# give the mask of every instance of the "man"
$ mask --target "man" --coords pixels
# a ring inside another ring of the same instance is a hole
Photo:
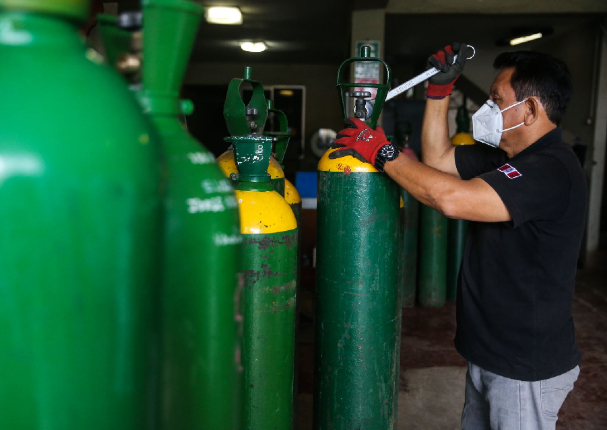
[[[570,97],[571,77],[564,63],[544,54],[524,51],[500,54],[493,65],[500,71],[490,89],[490,100],[473,117],[473,133],[476,139],[488,144],[452,147],[448,134],[447,115],[452,85],[465,66],[467,45],[454,43],[431,57],[428,62],[442,71],[430,79],[422,132],[422,164],[407,157],[387,141],[381,129],[374,131],[358,120],[349,119],[350,126],[339,134],[334,146],[343,148],[331,154],[332,158],[350,155],[366,160],[388,175],[420,201],[449,217],[471,221],[459,279],[455,347],[468,362],[462,425],[463,430],[555,429],[558,411],[578,376],[581,356],[575,341],[571,309],[577,260],[584,228],[587,202],[587,187],[583,171],[571,148],[562,142],[560,123]]]

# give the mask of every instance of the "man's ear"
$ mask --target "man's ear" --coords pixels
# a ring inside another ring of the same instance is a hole
[[[524,121],[525,125],[529,126],[539,119],[539,117],[544,108],[540,101],[537,97],[529,97],[525,102],[526,111]]]

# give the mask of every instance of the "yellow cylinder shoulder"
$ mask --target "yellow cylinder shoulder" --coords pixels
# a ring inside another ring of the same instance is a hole
[[[269,167],[267,172],[270,174],[272,180],[273,179],[284,178],[284,172],[280,165],[275,159],[274,157],[271,157]]]
[[[301,198],[297,190],[293,184],[285,178],[285,197],[284,197],[286,201],[289,205],[297,204],[302,202]]]
[[[374,166],[369,163],[363,162],[351,156],[347,156],[334,159],[329,158],[329,154],[338,150],[339,148],[334,149],[329,149],[322,157],[318,165],[318,171],[337,172],[343,172],[347,174],[355,172],[379,172]]]
[[[238,170],[234,158],[233,150],[229,149],[217,158],[217,162],[224,175],[229,178],[232,173],[238,174]],[[269,173],[272,179],[276,179],[284,177],[284,173],[279,163],[271,156],[269,168],[267,172]]]
[[[217,163],[220,168],[225,176],[229,178],[232,173],[237,174],[238,172],[235,162],[233,152],[232,150],[228,150],[220,155],[217,159]]]
[[[472,145],[476,143],[472,135],[468,133],[456,133],[451,139],[452,144],[456,146],[468,145]]]
[[[241,230],[241,234],[268,234],[289,231],[297,228],[296,220],[292,210],[283,197],[275,191],[262,192],[254,191],[235,190],[236,197],[239,207]]]

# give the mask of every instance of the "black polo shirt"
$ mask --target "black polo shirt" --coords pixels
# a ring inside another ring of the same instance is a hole
[[[501,223],[470,222],[464,256],[460,272],[457,300],[457,328],[455,347],[465,359],[491,372],[513,379],[531,381],[547,379],[568,372],[580,362],[581,355],[576,344],[571,310],[577,262],[585,223],[587,206],[587,184],[581,165],[570,147],[562,142],[561,129],[557,128],[509,160],[504,151],[481,144],[457,147],[455,151],[456,166],[461,177],[466,180],[478,177],[487,182],[498,194],[510,212],[513,221]]]

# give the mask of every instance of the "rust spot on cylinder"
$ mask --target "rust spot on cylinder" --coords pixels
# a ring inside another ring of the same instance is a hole
[[[259,249],[265,251],[277,245],[286,245],[288,249],[292,249],[290,248],[297,245],[297,235],[289,234],[284,234],[279,237],[275,236],[261,235],[246,235],[244,240],[246,245],[244,246],[257,245]]]

